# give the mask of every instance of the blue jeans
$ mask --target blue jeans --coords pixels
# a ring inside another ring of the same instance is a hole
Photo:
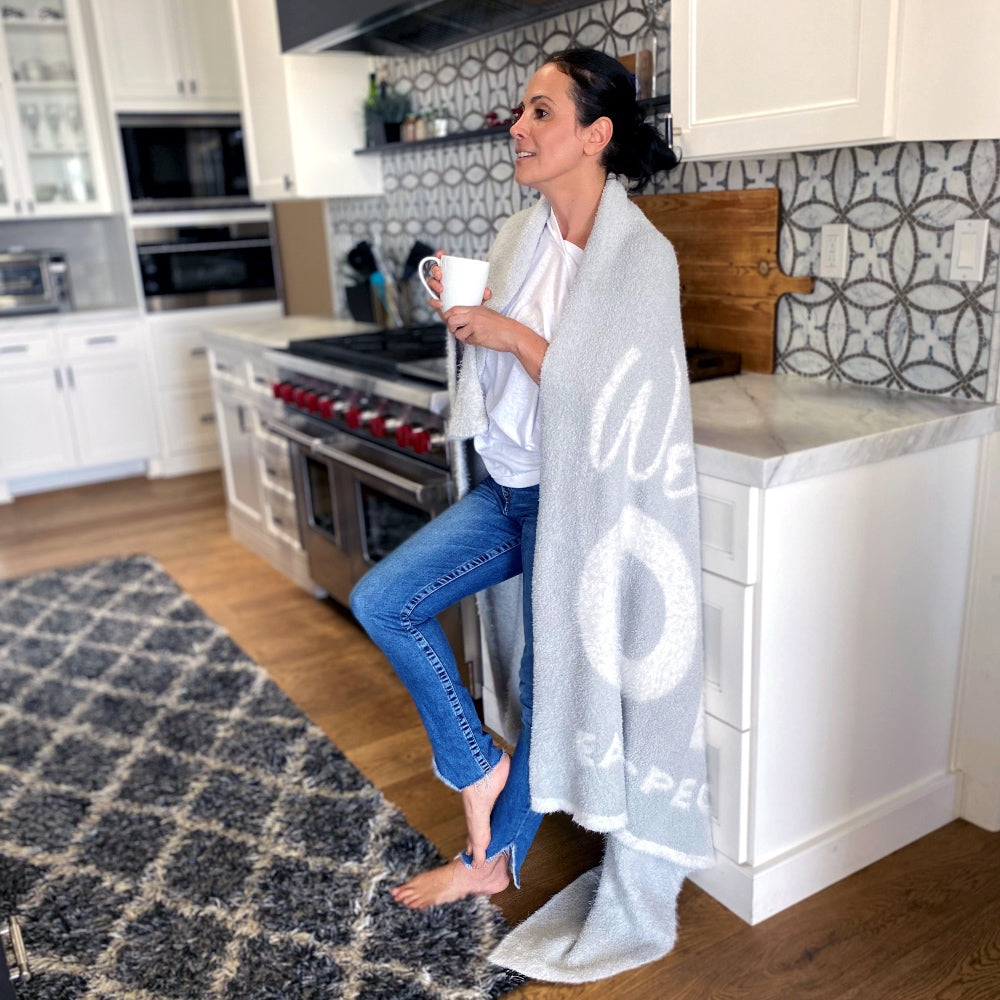
[[[531,810],[528,771],[532,710],[533,668],[531,606],[531,586],[538,504],[538,487],[507,488],[488,478],[383,559],[362,578],[351,593],[351,610],[375,643],[382,649],[413,698],[431,742],[435,769],[444,782],[458,791],[481,779],[500,761],[503,752],[483,729],[470,694],[461,682],[452,650],[435,616],[461,599],[523,573],[525,650],[519,676],[522,731],[511,760],[510,776],[493,809],[487,860],[508,851],[511,875],[518,887],[520,866],[541,822],[541,815]]]

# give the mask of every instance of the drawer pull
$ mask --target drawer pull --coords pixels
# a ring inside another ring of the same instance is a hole
[[[190,357],[202,357],[206,355],[207,351],[206,347],[202,346],[191,348],[190,353]]]
[[[202,424],[211,424],[215,422],[215,416],[214,412],[212,413],[206,413],[201,415],[199,419]]]
[[[0,347],[0,354],[4,354],[8,355],[22,353],[26,353],[29,349],[29,345],[25,344],[13,344]]]
[[[117,335],[100,335],[86,338],[86,344],[89,346],[95,346],[105,344],[113,344],[117,342]]]

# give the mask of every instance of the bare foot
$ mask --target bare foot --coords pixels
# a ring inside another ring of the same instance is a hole
[[[472,857],[472,869],[481,869],[485,863],[485,854],[489,844],[491,835],[490,819],[493,807],[508,779],[510,764],[509,757],[505,752],[500,760],[490,772],[478,781],[461,791],[468,832],[467,848]]]
[[[425,909],[429,907],[457,901],[471,895],[492,895],[506,888],[510,880],[506,854],[501,854],[478,870],[469,869],[459,857],[440,867],[418,875],[404,884],[392,889],[392,895],[395,901],[412,909]]]

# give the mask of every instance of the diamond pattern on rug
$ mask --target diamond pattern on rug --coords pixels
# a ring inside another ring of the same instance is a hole
[[[0,582],[0,917],[18,915],[35,976],[18,990],[19,1000],[300,1000],[323,997],[447,1000],[500,997],[525,981],[518,974],[489,965],[485,958],[507,930],[500,910],[481,898],[419,914],[392,902],[389,887],[442,861],[435,850],[198,606],[146,555]]]

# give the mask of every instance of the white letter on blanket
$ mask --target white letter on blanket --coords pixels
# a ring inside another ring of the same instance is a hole
[[[671,349],[675,388],[664,425],[656,426],[656,416],[648,417],[653,390],[653,380],[646,380],[631,389],[625,383],[630,369],[641,360],[639,348],[632,348],[624,354],[595,401],[590,431],[589,452],[592,466],[599,472],[609,468],[627,442],[626,474],[631,481],[644,482],[665,464],[663,485],[665,496],[676,498],[695,492],[696,486],[693,471],[693,451],[689,444],[674,444],[668,448],[679,413],[683,372],[677,352]],[[646,468],[638,468],[637,451],[642,439],[649,443],[660,442]],[[617,425],[617,430],[605,451],[602,447],[609,419],[612,426]],[[620,393],[623,398],[616,411],[625,410],[620,416],[610,417],[616,398]]]
[[[681,548],[667,529],[634,507],[625,506],[615,526],[601,538],[586,558],[578,592],[577,613],[582,643],[591,667],[608,682],[620,688],[624,696],[640,701],[649,701],[666,695],[682,680],[690,667],[697,638],[701,610],[696,601],[696,589],[689,565]],[[646,565],[657,582],[662,611],[663,630],[654,648],[640,660],[626,656],[620,634],[618,596],[622,588],[621,569],[629,556]]]

